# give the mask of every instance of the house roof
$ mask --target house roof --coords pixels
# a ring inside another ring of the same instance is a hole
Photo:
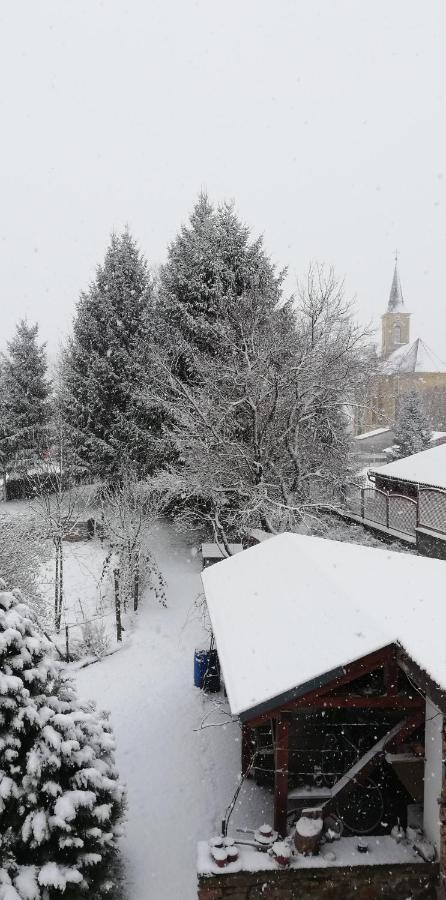
[[[216,543],[203,543],[201,546],[202,557],[209,559],[225,559],[227,556],[224,546]],[[243,545],[240,543],[232,543],[228,545],[232,556],[233,554],[240,553],[243,549]]]
[[[374,475],[385,476],[393,479],[440,488],[446,490],[446,442],[412,455],[370,470]]]
[[[355,435],[354,440],[359,441],[370,439],[389,432],[390,428],[387,426],[383,427],[380,427],[370,431],[361,433],[362,434]]]
[[[287,533],[279,535],[204,571],[202,576],[211,621],[232,713],[247,718],[278,706],[280,702],[311,689],[342,672],[344,666],[398,641],[410,656],[442,688],[446,688],[446,644],[444,640],[446,613],[441,589],[446,573],[446,562],[362,546]]]
[[[421,338],[418,338],[410,344],[405,344],[399,347],[390,354],[381,364],[381,370],[382,374],[446,373],[446,363],[441,360]]]

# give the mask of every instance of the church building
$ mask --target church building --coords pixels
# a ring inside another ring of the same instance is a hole
[[[446,430],[446,363],[439,359],[420,337],[411,338],[411,315],[404,301],[396,258],[393,277],[387,309],[382,318],[382,340],[378,374],[373,385],[371,402],[360,430],[392,425],[397,415],[401,396],[415,388],[422,398],[432,429]]]

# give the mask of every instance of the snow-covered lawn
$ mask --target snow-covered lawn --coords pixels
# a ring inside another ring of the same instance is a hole
[[[64,629],[68,624],[71,649],[75,649],[83,637],[85,623],[101,623],[110,650],[116,645],[115,613],[111,571],[108,569],[103,578],[104,563],[107,556],[108,546],[97,539],[89,541],[63,543],[64,571],[64,600],[61,621],[61,634],[56,642],[64,649],[65,636]],[[50,629],[53,633],[53,616],[55,565],[54,550],[50,541],[50,556],[39,571],[40,590],[45,602],[51,624]]]
[[[167,610],[158,605],[149,592],[145,596],[135,629],[120,652],[77,672],[79,694],[95,699],[100,706],[110,710],[117,743],[117,763],[128,790],[128,820],[122,846],[126,875],[127,894],[125,900],[191,900],[196,897],[196,846],[198,840],[207,838],[218,829],[236,786],[240,765],[240,730],[236,723],[198,730],[206,714],[206,723],[229,721],[218,707],[223,697],[207,697],[193,686],[193,656],[195,647],[206,646],[207,639],[193,603],[201,591],[200,562],[193,550],[170,526],[162,525],[156,531],[152,545],[167,582]],[[249,783],[243,788],[230,827],[257,826],[272,817],[270,794]]]

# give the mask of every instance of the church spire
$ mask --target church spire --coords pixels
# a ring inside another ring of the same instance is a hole
[[[393,278],[389,298],[388,307],[388,311],[391,312],[404,311],[404,303],[401,286],[398,269],[398,255],[396,251],[395,258],[395,265]]]

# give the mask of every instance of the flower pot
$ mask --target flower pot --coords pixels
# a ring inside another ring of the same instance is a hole
[[[267,851],[277,839],[277,832],[274,831],[270,825],[264,824],[258,829],[254,832],[254,836],[258,849],[262,851]]]
[[[211,852],[213,859],[215,863],[219,868],[223,868],[227,865],[228,859],[227,853],[225,849],[214,848]]]
[[[280,867],[285,868],[290,865],[291,857],[291,849],[289,845],[285,842],[280,841],[273,844],[271,850],[271,854],[277,863]]]

